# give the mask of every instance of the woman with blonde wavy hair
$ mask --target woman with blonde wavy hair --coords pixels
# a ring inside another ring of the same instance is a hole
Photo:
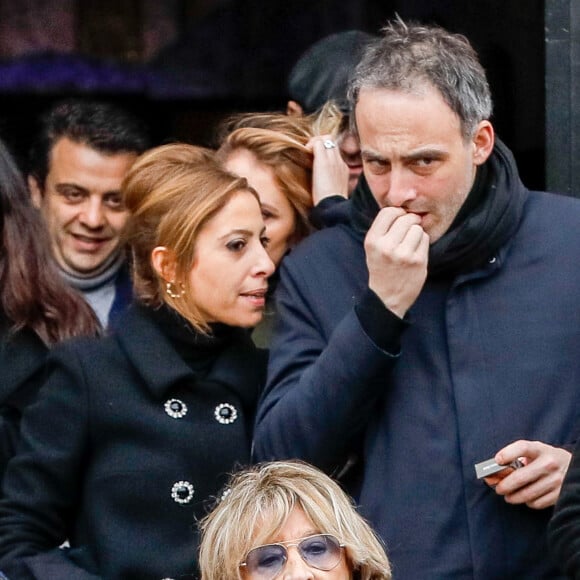
[[[221,144],[217,152],[217,159],[227,171],[245,178],[259,196],[268,240],[267,251],[277,268],[288,252],[314,229],[345,220],[347,204],[340,203],[347,198],[348,184],[348,168],[342,159],[333,137],[340,126],[342,115],[334,105],[328,105],[317,116],[293,117],[277,113],[250,113],[232,117],[222,128]],[[258,346],[269,347],[275,317],[274,302],[269,299],[264,319],[252,336]],[[277,280],[276,274],[271,280],[269,298],[273,295]]]
[[[199,559],[203,580],[273,580],[277,578],[306,578],[316,580],[391,580],[391,571],[389,561],[381,543],[368,524],[356,511],[351,500],[335,481],[316,468],[297,460],[261,464],[235,474],[217,506],[201,523],[202,537]]]

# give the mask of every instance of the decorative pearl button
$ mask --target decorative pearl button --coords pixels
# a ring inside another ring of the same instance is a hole
[[[178,399],[170,399],[164,404],[165,411],[170,417],[175,418],[182,418],[187,414],[188,410],[187,405],[182,401]]]
[[[189,503],[192,499],[194,494],[194,488],[192,484],[187,481],[177,481],[173,486],[171,492],[172,497],[176,503],[185,504]]]
[[[214,413],[215,418],[219,423],[224,424],[231,424],[237,419],[238,415],[237,411],[235,407],[229,403],[221,403],[216,406]]]

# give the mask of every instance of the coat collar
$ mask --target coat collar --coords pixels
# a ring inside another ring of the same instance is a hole
[[[193,372],[179,356],[167,338],[149,315],[147,308],[138,304],[132,304],[119,320],[115,336],[127,356],[136,368],[151,391],[158,397],[162,397],[170,386],[191,377]]]
[[[179,355],[168,338],[154,320],[147,307],[134,303],[122,317],[115,335],[122,349],[142,377],[149,390],[158,398],[163,398],[175,384],[186,380],[191,382],[195,380],[194,372]],[[265,377],[266,355],[258,351],[252,342],[249,333],[240,331],[238,339],[216,354],[216,360],[205,380],[223,383],[229,386],[241,396],[247,391],[254,392],[262,385]]]
[[[20,400],[22,394],[28,390],[33,376],[41,370],[48,352],[48,348],[31,328],[22,329],[15,333],[9,331],[9,323],[3,317],[0,321],[0,367],[1,371],[0,380],[0,400],[5,404],[12,396]]]

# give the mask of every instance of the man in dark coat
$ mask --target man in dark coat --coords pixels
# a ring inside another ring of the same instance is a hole
[[[546,526],[570,460],[570,449],[577,436],[580,395],[580,310],[577,297],[580,286],[580,201],[524,188],[511,153],[493,134],[490,89],[476,54],[465,38],[436,27],[408,26],[398,20],[385,28],[384,37],[367,48],[350,88],[365,171],[351,199],[351,222],[313,234],[283,262],[278,297],[280,321],[271,350],[268,385],[258,411],[254,452],[257,460],[299,457],[337,475],[357,455],[359,459],[348,480],[362,511],[384,539],[398,580],[559,578],[546,549]],[[494,487],[477,478],[473,465],[491,457],[501,466],[519,459],[523,467],[512,471]]]

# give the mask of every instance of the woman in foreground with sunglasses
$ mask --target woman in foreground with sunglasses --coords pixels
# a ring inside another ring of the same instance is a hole
[[[389,561],[380,542],[364,519],[357,513],[350,499],[334,481],[317,469],[303,462],[288,461],[261,464],[234,475],[221,501],[209,516],[201,523],[202,537],[200,552],[200,564],[203,580],[263,580],[286,579],[338,580],[391,580],[391,573]]]

